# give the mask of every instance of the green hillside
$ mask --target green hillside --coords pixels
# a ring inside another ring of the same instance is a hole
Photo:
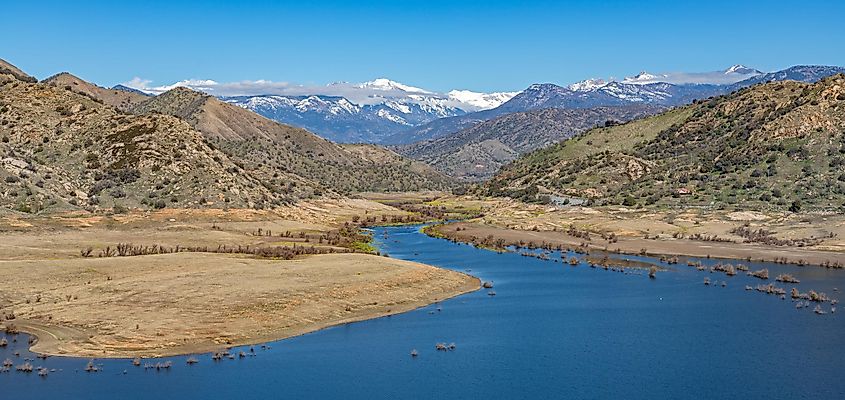
[[[813,84],[789,82],[768,83],[741,90],[732,94],[700,102],[653,117],[617,126],[591,130],[575,138],[528,154],[502,169],[493,179],[477,189],[483,194],[516,197],[531,201],[545,201],[548,195],[572,196],[586,198],[594,205],[622,204],[628,206],[708,206],[747,209],[808,209],[829,210],[842,208],[845,198],[845,75],[837,75]]]

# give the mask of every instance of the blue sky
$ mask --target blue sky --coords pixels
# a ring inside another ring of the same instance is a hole
[[[622,77],[640,72],[713,71],[738,63],[769,71],[797,64],[845,65],[845,1],[784,2],[772,1],[723,2],[615,1],[392,1],[284,1],[198,2],[172,0],[136,2],[4,2],[0,26],[0,56],[41,79],[64,70],[107,87],[137,77],[162,85],[189,78],[228,82],[259,79],[302,84],[323,84],[336,81],[361,82],[381,76],[428,89],[443,91],[455,88],[482,91],[519,90],[535,82],[569,83],[592,77]]]

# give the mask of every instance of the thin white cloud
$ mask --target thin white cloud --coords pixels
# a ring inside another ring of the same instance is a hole
[[[732,84],[761,74],[760,71],[740,65],[735,65],[725,70],[717,71],[695,73],[679,72],[672,72],[656,74],[651,74],[643,72],[633,77],[628,77],[623,80],[622,83],[642,84],[662,82],[674,84]]]
[[[141,90],[146,90],[152,82],[151,80],[144,79],[137,77],[135,77],[129,81],[121,83],[124,86]]]

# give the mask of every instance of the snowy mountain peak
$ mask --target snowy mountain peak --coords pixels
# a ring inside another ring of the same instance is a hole
[[[628,84],[645,84],[657,82],[661,81],[663,79],[667,78],[667,74],[656,75],[643,71],[638,74],[632,77],[627,77],[621,82]]]
[[[732,66],[725,71],[725,75],[726,74],[755,75],[762,74],[759,70],[747,67],[741,64],[737,64]]]
[[[363,89],[371,89],[387,91],[391,91],[396,90],[405,92],[422,93],[433,93],[423,89],[407,85],[385,78],[379,78],[356,85],[356,87]]]
[[[453,90],[447,93],[449,99],[461,103],[469,104],[480,109],[491,109],[497,107],[510,99],[520,92],[506,92],[484,93],[475,92],[467,90]]]
[[[593,91],[605,86],[609,83],[602,79],[588,79],[586,80],[574,83],[568,86],[568,89],[575,91],[580,91],[584,92]]]

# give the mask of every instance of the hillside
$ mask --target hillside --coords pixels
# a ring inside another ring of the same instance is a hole
[[[14,78],[8,74],[0,74],[0,204],[0,208],[27,212],[78,207],[142,207],[146,208],[215,206],[250,207],[284,203],[294,199],[285,193],[268,190],[261,181],[242,170],[225,154],[207,145],[202,134],[180,119],[164,115],[126,115],[116,108],[70,89],[50,83],[35,83]]]
[[[139,92],[133,92],[115,89],[108,89],[95,85],[66,72],[62,72],[46,79],[42,82],[85,95],[122,110],[127,110],[135,105],[148,99],[150,97]]]
[[[388,136],[381,141],[386,145],[405,145],[439,138],[471,127],[505,113],[497,111],[499,109],[492,109],[469,113],[462,115],[436,119],[427,123],[412,127],[406,129]]]
[[[343,194],[362,191],[408,191],[428,189],[446,189],[456,184],[449,178],[429,170],[421,171],[417,165],[399,157],[378,157],[378,161],[319,137],[305,130],[281,124],[242,108],[219,100],[212,96],[184,88],[177,88],[145,101],[133,108],[133,112],[140,114],[158,113],[174,115],[185,120],[205,135],[208,141],[252,172],[274,190],[287,190],[297,185],[297,179],[302,178],[319,186],[313,195],[335,192]]]
[[[31,83],[37,82],[37,79],[25,73],[15,66],[9,63],[2,59],[0,59],[0,75],[5,75],[9,76],[9,79],[13,79]]]
[[[403,146],[397,147],[397,151],[407,156],[424,162],[451,176],[470,181],[489,178],[503,165],[515,159],[519,155],[554,143],[570,137],[587,129],[613,121],[623,122],[657,113],[662,109],[657,106],[639,105],[623,107],[604,107],[588,109],[564,109],[554,108],[512,113],[475,125],[451,135]]]
[[[526,155],[506,167],[489,182],[478,189],[481,193],[538,200],[542,194],[590,198],[594,204],[623,204],[629,206],[665,205],[687,205],[766,209],[841,209],[845,200],[845,175],[841,172],[845,161],[845,75],[839,74],[813,84],[791,81],[762,84],[646,119],[619,126],[591,130],[578,137]]]

